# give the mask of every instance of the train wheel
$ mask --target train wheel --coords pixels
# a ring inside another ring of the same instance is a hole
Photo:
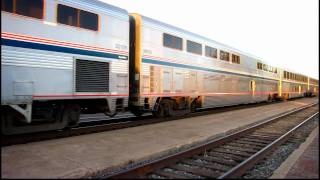
[[[196,112],[196,100],[194,100],[190,105],[190,111],[191,113]]]
[[[132,112],[135,116],[139,117],[143,115],[143,112],[141,111],[132,111]]]
[[[2,127],[2,133],[8,135],[19,134],[36,132],[54,130],[58,129],[62,129],[66,127],[68,123],[67,120],[68,119],[66,114],[68,114],[67,111],[64,111],[59,108],[54,114],[56,116],[52,117],[55,119],[54,122],[50,121],[51,122],[47,122],[45,118],[43,121],[33,122],[29,124],[21,123],[20,117],[21,118],[23,117],[22,116],[10,108],[5,108],[4,112],[1,113]],[[61,113],[64,113],[64,116],[61,115]]]
[[[104,114],[110,117],[114,117],[117,113],[116,111],[112,113],[108,112],[104,112]]]
[[[14,126],[12,124],[14,119],[12,114],[10,114],[7,112],[2,112],[1,115],[1,123],[2,133],[5,134],[11,134],[11,130],[12,132],[11,128]]]
[[[168,116],[172,116],[173,106],[173,102],[170,100],[164,100],[163,103],[164,116],[166,117]]]
[[[66,106],[65,105],[62,116],[62,121],[64,122],[68,122],[68,126],[76,126],[78,124],[80,117],[80,112],[81,110],[79,105],[75,104],[70,104]]]
[[[157,117],[165,117],[170,116],[172,115],[173,107],[173,102],[171,100],[165,99],[166,100],[162,100],[159,105],[158,110],[153,112],[153,114]]]

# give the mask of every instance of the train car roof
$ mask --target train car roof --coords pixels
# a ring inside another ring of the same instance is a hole
[[[264,62],[260,59],[263,59],[256,56],[242,51],[227,45],[216,41],[200,35],[186,30],[169,24],[153,19],[152,18],[141,15],[143,19],[149,23],[153,24],[156,26],[162,27],[166,29],[171,29],[171,30],[179,32],[186,35],[192,36],[196,38],[202,39],[209,42],[216,44],[232,51],[237,52],[243,55],[248,56],[262,62]]]
[[[66,3],[71,5],[75,5],[79,7],[84,7],[92,10],[96,10],[112,15],[125,19],[129,19],[128,15],[128,11],[124,9],[108,4],[99,0],[62,0],[58,0],[58,2],[61,2]]]
[[[141,15],[142,19],[148,23],[152,24],[161,28],[168,29],[179,32],[180,33],[197,38],[213,43],[230,50],[252,58],[258,62],[264,63],[270,65],[274,67],[280,68],[284,70],[298,74],[303,75],[302,73],[297,72],[290,70],[287,68],[280,67],[271,65],[271,64],[254,55],[247,53],[232,47],[222,43],[216,41],[200,35],[186,30],[169,24],[153,19],[152,18]]]

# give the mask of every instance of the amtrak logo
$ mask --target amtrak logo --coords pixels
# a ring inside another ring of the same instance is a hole
[[[127,56],[118,56],[119,59],[122,59],[127,60],[128,59]]]

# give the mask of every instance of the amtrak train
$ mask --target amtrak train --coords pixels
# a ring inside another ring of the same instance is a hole
[[[165,23],[134,13],[129,13],[123,9],[95,0],[1,0],[1,7],[1,109],[2,133],[7,134],[13,134],[60,129],[77,125],[81,113],[104,113],[109,116],[114,116],[117,112],[129,111],[138,116],[146,112],[152,112],[156,117],[171,116],[192,112],[199,108],[217,107],[307,96],[318,95],[318,80],[306,76],[298,73],[268,65],[259,58],[218,42]]]

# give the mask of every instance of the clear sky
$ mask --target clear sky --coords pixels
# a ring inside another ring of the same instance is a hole
[[[131,12],[135,12],[207,37],[258,57],[270,65],[288,69],[318,79],[319,69],[319,7],[318,0],[100,0],[109,4],[117,6]]]

